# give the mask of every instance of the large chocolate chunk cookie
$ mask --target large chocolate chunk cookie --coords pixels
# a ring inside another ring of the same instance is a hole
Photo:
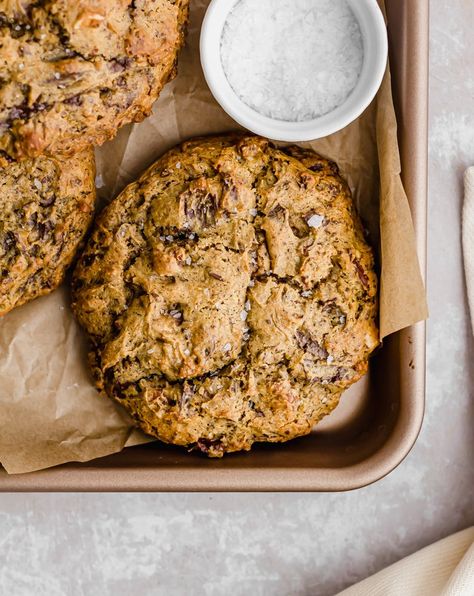
[[[336,407],[342,391],[366,373],[370,354],[378,344],[376,285],[372,253],[366,242],[347,187],[334,164],[298,147],[278,150],[262,138],[229,136],[188,142],[166,154],[131,185],[103,212],[75,271],[73,309],[94,345],[91,359],[99,387],[125,407],[146,432],[166,442],[200,449],[212,456],[249,448],[256,441],[284,441],[310,432],[314,424]]]
[[[55,289],[61,282],[92,219],[94,209],[95,193],[94,179],[95,171],[93,151],[89,148],[73,157],[50,158],[45,156],[12,164],[0,170],[0,316],[13,308]]]
[[[0,2],[0,156],[4,161],[36,156],[45,152],[51,154],[72,152],[93,144],[100,144],[114,136],[119,127],[129,122],[141,119],[148,114],[162,87],[175,73],[178,50],[183,43],[189,0],[27,0]]]

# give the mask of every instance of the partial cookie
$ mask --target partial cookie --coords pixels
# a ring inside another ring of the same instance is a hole
[[[280,442],[309,433],[314,425],[337,405],[341,392],[367,372],[368,357],[378,344],[377,319],[377,284],[372,253],[366,242],[347,187],[334,164],[310,152],[294,148],[279,151],[262,138],[229,136],[188,142],[168,153],[132,184],[103,212],[75,271],[73,282],[73,310],[93,341],[91,360],[99,387],[128,410],[144,431],[168,443],[198,448],[212,456],[249,448],[256,441]]]
[[[88,228],[93,216],[95,196],[95,168],[93,151],[89,149],[69,158],[49,158],[44,156],[12,164],[0,170],[0,315],[4,315],[13,308],[52,291],[62,282],[66,270],[72,261],[76,250]]]
[[[114,136],[121,125],[143,119],[150,111],[162,88],[175,74],[178,51],[183,43],[189,0],[79,0],[73,3],[67,0],[3,2],[0,8],[0,157],[4,162],[43,154],[72,153],[91,144],[98,145]]]

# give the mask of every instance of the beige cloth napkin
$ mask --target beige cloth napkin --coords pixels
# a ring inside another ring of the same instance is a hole
[[[465,196],[463,214],[463,239],[464,261],[466,277],[467,290],[471,314],[471,321],[474,329],[474,167],[469,167],[465,173]]]
[[[412,555],[394,564],[362,582],[343,591],[337,596],[474,596],[474,526],[453,535],[423,549]],[[474,266],[474,258],[472,264]]]

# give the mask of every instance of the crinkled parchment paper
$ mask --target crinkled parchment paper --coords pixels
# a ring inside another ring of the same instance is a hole
[[[119,451],[124,447],[148,440],[133,428],[127,415],[106,398],[100,396],[94,388],[87,366],[85,337],[76,324],[69,309],[68,285],[48,296],[37,300],[6,315],[0,322],[0,461],[9,473],[27,472],[70,461],[85,461]],[[360,119],[339,133],[308,145],[324,155],[335,160],[352,188],[357,205],[381,258],[380,324],[382,337],[425,318],[427,314],[425,295],[416,254],[414,232],[407,200],[400,179],[400,165],[389,73],[377,98]],[[98,193],[103,200],[109,200],[165,151],[185,138],[234,130],[238,127],[214,101],[204,81],[200,65],[198,48],[200,25],[208,0],[193,0],[187,46],[181,54],[178,77],[165,88],[150,117],[140,124],[125,127],[114,140],[97,150],[97,167],[103,184]]]

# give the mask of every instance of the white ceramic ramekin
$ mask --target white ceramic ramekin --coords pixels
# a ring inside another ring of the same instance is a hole
[[[202,25],[200,45],[201,61],[206,80],[214,97],[228,114],[238,123],[252,132],[274,140],[291,142],[308,141],[323,137],[342,129],[360,116],[374,98],[381,84],[386,68],[388,52],[388,42],[385,21],[376,0],[347,0],[359,23],[363,39],[364,51],[364,61],[362,71],[357,85],[344,103],[328,114],[306,122],[288,122],[270,118],[259,113],[242,101],[233,90],[227,79],[222,65],[220,48],[223,29],[228,16],[239,0],[211,0]]]

